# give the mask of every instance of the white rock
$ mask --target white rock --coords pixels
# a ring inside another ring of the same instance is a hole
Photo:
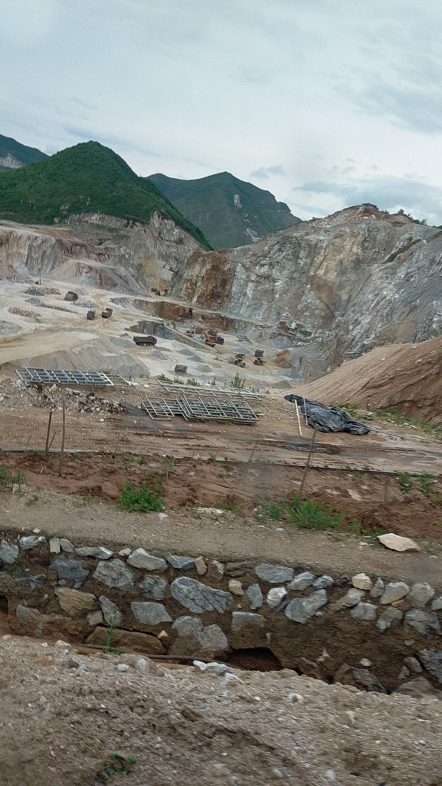
[[[400,552],[415,551],[421,551],[420,547],[412,539],[394,534],[395,533],[389,533],[378,536],[378,540],[386,547],[392,550]]]
[[[136,662],[135,664],[135,668],[139,673],[144,674],[148,673],[150,669],[150,661],[144,658],[139,658]]]
[[[377,598],[381,597],[384,591],[384,584],[383,580],[379,577],[378,577],[374,585],[370,591],[370,596],[373,598]]]
[[[233,595],[240,596],[244,595],[244,591],[242,585],[242,583],[238,580],[234,579],[230,579],[228,583],[229,590]]]
[[[373,587],[373,583],[369,576],[364,573],[360,573],[352,576],[352,585],[356,588],[362,590],[369,590]]]
[[[129,671],[129,666],[128,664],[120,663],[116,666],[117,670],[121,672],[125,672]]]
[[[403,598],[408,594],[409,590],[409,586],[404,582],[391,582],[386,585],[383,595],[382,595],[379,602],[383,605],[390,604]]]
[[[275,587],[270,589],[266,596],[267,603],[270,607],[275,608],[279,605],[282,600],[287,596],[287,590],[283,587]]]
[[[60,553],[61,549],[60,539],[57,537],[51,537],[49,541],[49,547],[50,553],[55,554],[56,554]]]
[[[131,553],[131,549],[128,547],[122,549],[118,552],[119,556],[124,557],[126,557],[130,555]]]
[[[195,567],[197,571],[198,575],[204,575],[207,571],[207,566],[203,557],[202,556],[198,556],[194,561]]]
[[[288,693],[287,700],[292,703],[304,704],[304,698],[301,694],[294,692]]]

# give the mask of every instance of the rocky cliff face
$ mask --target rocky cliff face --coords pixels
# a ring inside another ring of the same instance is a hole
[[[168,218],[155,211],[147,226],[99,214],[71,217],[68,228],[30,227],[0,221],[0,275],[11,277],[16,273],[23,276],[60,278],[123,291],[152,287],[166,288],[178,269],[199,246],[197,242]]]
[[[317,377],[346,360],[355,357],[378,345],[402,342],[417,342],[439,335],[442,331],[442,230],[417,224],[404,216],[381,213],[372,207],[362,206],[345,210],[326,218],[296,225],[260,241],[253,246],[218,252],[194,253],[174,279],[170,292],[176,298],[201,307],[219,310],[264,324],[263,337],[273,338],[284,336],[294,376]]]

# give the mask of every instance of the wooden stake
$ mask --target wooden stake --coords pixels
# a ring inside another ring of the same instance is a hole
[[[53,443],[56,435],[57,435],[57,431],[56,433],[55,431],[52,437],[48,447],[48,451],[47,452],[49,453]]]
[[[251,462],[254,454],[258,445],[259,441],[259,439],[257,439],[251,452],[248,462],[249,463]]]
[[[305,424],[308,425],[308,422],[306,410],[306,403],[305,396],[303,396],[304,408],[304,412]]]
[[[49,441],[51,425],[52,417],[52,408],[49,413],[49,416],[47,430],[45,448],[45,454],[47,454],[49,450]]]
[[[302,478],[299,490],[299,500],[301,501],[302,494],[310,463],[311,456],[313,451],[313,447],[316,435],[316,428],[314,430],[310,444],[310,446],[306,464]]]
[[[61,448],[60,452],[59,471],[59,476],[63,475],[62,474],[62,467],[64,455],[65,437],[65,400],[63,396],[62,403],[62,431]]]
[[[28,438],[25,450],[25,452],[27,452],[29,445],[29,444],[31,437],[31,433]]]
[[[295,400],[295,405],[296,413],[298,424],[299,434],[302,438],[303,435],[302,434],[301,424],[298,406],[297,402]]]

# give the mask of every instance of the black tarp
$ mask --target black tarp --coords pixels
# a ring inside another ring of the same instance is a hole
[[[294,394],[284,396],[284,399],[292,403],[296,402],[302,416],[306,416],[308,424],[320,432],[347,432],[356,435],[363,435],[369,433],[370,428],[364,424],[356,422],[349,416],[347,412],[337,407],[328,407],[320,403],[303,398]]]

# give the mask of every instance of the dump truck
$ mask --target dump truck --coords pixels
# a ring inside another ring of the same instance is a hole
[[[87,313],[87,320],[94,320],[96,315],[96,314],[95,310],[90,309]]]
[[[260,366],[264,365],[264,361],[263,357],[264,355],[264,350],[256,350],[255,353],[254,365]]]
[[[152,335],[143,335],[139,336],[133,336],[133,340],[137,346],[155,346],[157,343],[157,338]]]
[[[109,308],[107,308],[102,311],[101,315],[103,319],[107,319],[111,317],[113,312],[113,309]]]

